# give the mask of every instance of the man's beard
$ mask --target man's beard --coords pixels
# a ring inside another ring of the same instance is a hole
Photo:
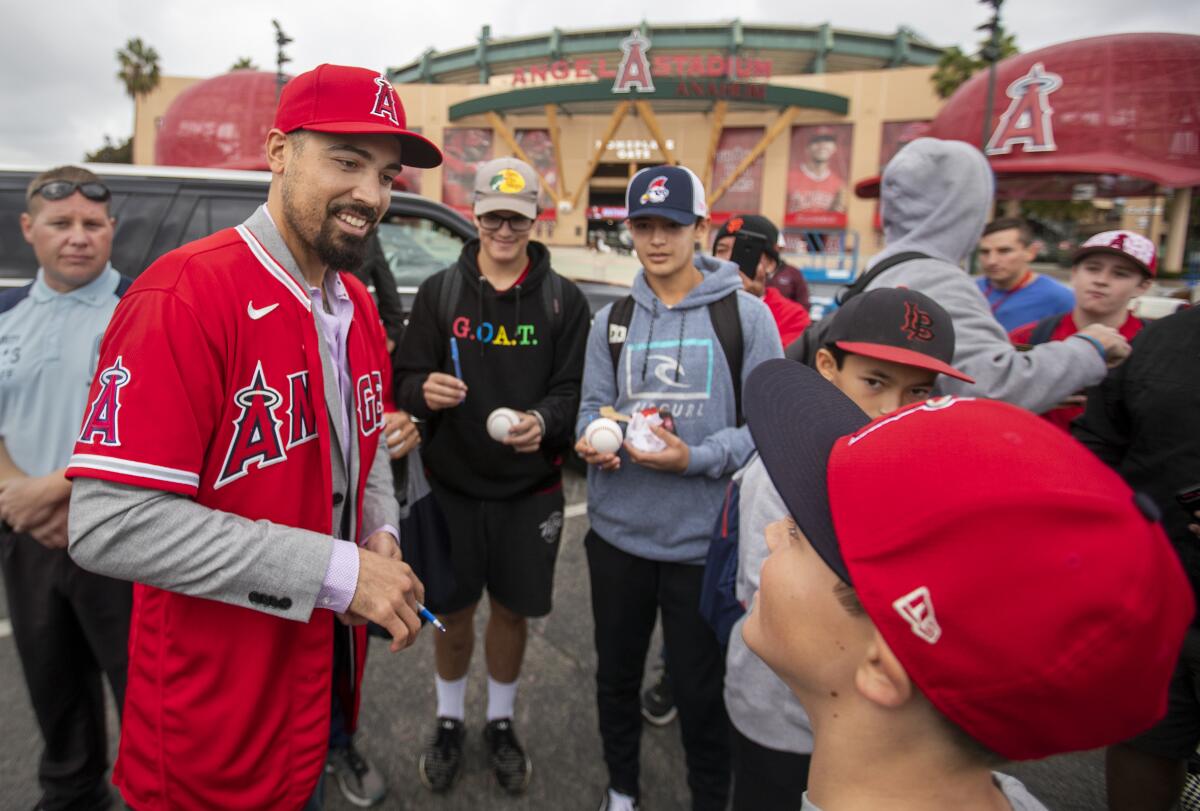
[[[331,269],[354,271],[362,265],[365,259],[369,244],[375,233],[374,224],[362,239],[340,232],[334,220],[337,213],[344,211],[373,223],[377,220],[375,212],[362,206],[348,205],[331,206],[312,247],[320,260]]]
[[[365,259],[370,240],[375,236],[377,211],[363,205],[331,203],[327,208],[319,230],[314,239],[310,238],[301,224],[303,218],[292,194],[291,184],[285,182],[283,189],[284,215],[292,231],[306,241],[323,264],[332,269],[353,271],[360,267]],[[340,232],[334,220],[337,214],[343,211],[366,220],[373,225],[362,239]]]

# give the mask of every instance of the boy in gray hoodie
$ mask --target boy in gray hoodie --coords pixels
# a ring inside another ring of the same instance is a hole
[[[598,716],[610,786],[599,808],[620,811],[638,808],[641,721],[639,695],[645,659],[657,612],[661,607],[669,671],[676,676],[674,684],[694,809],[725,809],[729,791],[729,726],[722,699],[723,658],[717,639],[698,611],[704,559],[728,477],[751,456],[752,441],[739,416],[740,379],[735,383],[713,321],[715,308],[733,303],[741,333],[743,379],[762,361],[783,354],[777,330],[766,306],[742,290],[737,266],[695,253],[695,244],[707,244],[708,221],[703,189],[696,175],[682,167],[652,167],[635,174],[626,193],[630,232],[643,267],[634,280],[629,323],[609,323],[616,304],[597,312],[588,340],[575,450],[589,463],[588,496],[591,529],[586,539],[595,629]],[[598,453],[582,435],[605,405],[627,414],[665,408],[673,419],[675,434],[657,426],[653,432],[663,447],[650,453],[627,444],[616,454]],[[610,343],[622,344],[615,371]]]
[[[907,260],[880,274],[867,288],[906,287],[927,294],[952,315],[956,340],[954,366],[975,379],[974,384],[943,378],[938,385],[942,393],[981,396],[1005,401],[1041,414],[1065,400],[1070,395],[1101,382],[1108,366],[1118,364],[1129,352],[1129,344],[1112,328],[1094,324],[1065,341],[1043,344],[1026,353],[1015,350],[977,287],[960,266],[978,242],[993,200],[993,174],[979,149],[962,142],[920,138],[905,146],[888,164],[881,179],[880,206],[887,247],[870,261],[872,266],[893,255],[916,250],[928,258]]]

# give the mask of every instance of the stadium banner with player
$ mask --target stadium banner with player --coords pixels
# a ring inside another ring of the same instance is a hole
[[[517,129],[514,133],[515,140],[529,159],[533,167],[540,173],[546,184],[553,186],[558,183],[554,146],[549,129],[542,128],[538,129]],[[545,188],[542,188],[538,197],[539,220],[557,220],[557,211],[553,200]]]
[[[714,223],[720,224],[740,213],[758,213],[761,209],[761,191],[764,168],[764,158],[762,155],[739,177],[713,206],[711,214]],[[765,131],[763,127],[732,127],[723,129],[714,156],[710,189],[718,189],[762,139]]]
[[[789,227],[832,229],[845,228],[847,221],[846,208],[848,189],[849,162],[853,135],[853,124],[837,124],[833,125],[807,125],[793,127],[790,141],[789,164],[785,218],[785,225]]]
[[[443,133],[442,201],[469,218],[473,209],[473,194],[475,175],[479,166],[493,157],[493,131],[489,128],[446,128]]]

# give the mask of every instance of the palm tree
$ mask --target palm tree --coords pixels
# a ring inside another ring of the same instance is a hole
[[[160,77],[159,55],[155,49],[147,45],[139,38],[130,38],[124,48],[116,52],[119,70],[116,76],[124,85],[127,93],[135,103],[135,131],[136,129],[136,105],[137,99],[151,92],[159,85]]]
[[[239,57],[237,61],[231,66],[230,71],[243,70],[259,70],[258,66],[253,62],[251,57]]]

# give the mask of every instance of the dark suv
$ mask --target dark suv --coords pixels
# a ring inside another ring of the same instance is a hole
[[[184,243],[241,223],[266,199],[271,174],[264,172],[231,171],[199,168],[96,164],[87,166],[113,191],[112,211],[117,220],[111,263],[124,274],[135,278],[157,258]],[[407,312],[419,284],[428,276],[452,263],[459,255],[464,242],[476,236],[475,228],[469,221],[447,206],[414,194],[393,191],[390,208],[379,228],[380,240]],[[25,191],[32,178],[48,167],[20,167],[0,165],[0,288],[26,284],[36,274],[37,260],[20,232],[19,216],[25,209]],[[605,283],[579,282],[593,311],[628,292],[628,288]]]

